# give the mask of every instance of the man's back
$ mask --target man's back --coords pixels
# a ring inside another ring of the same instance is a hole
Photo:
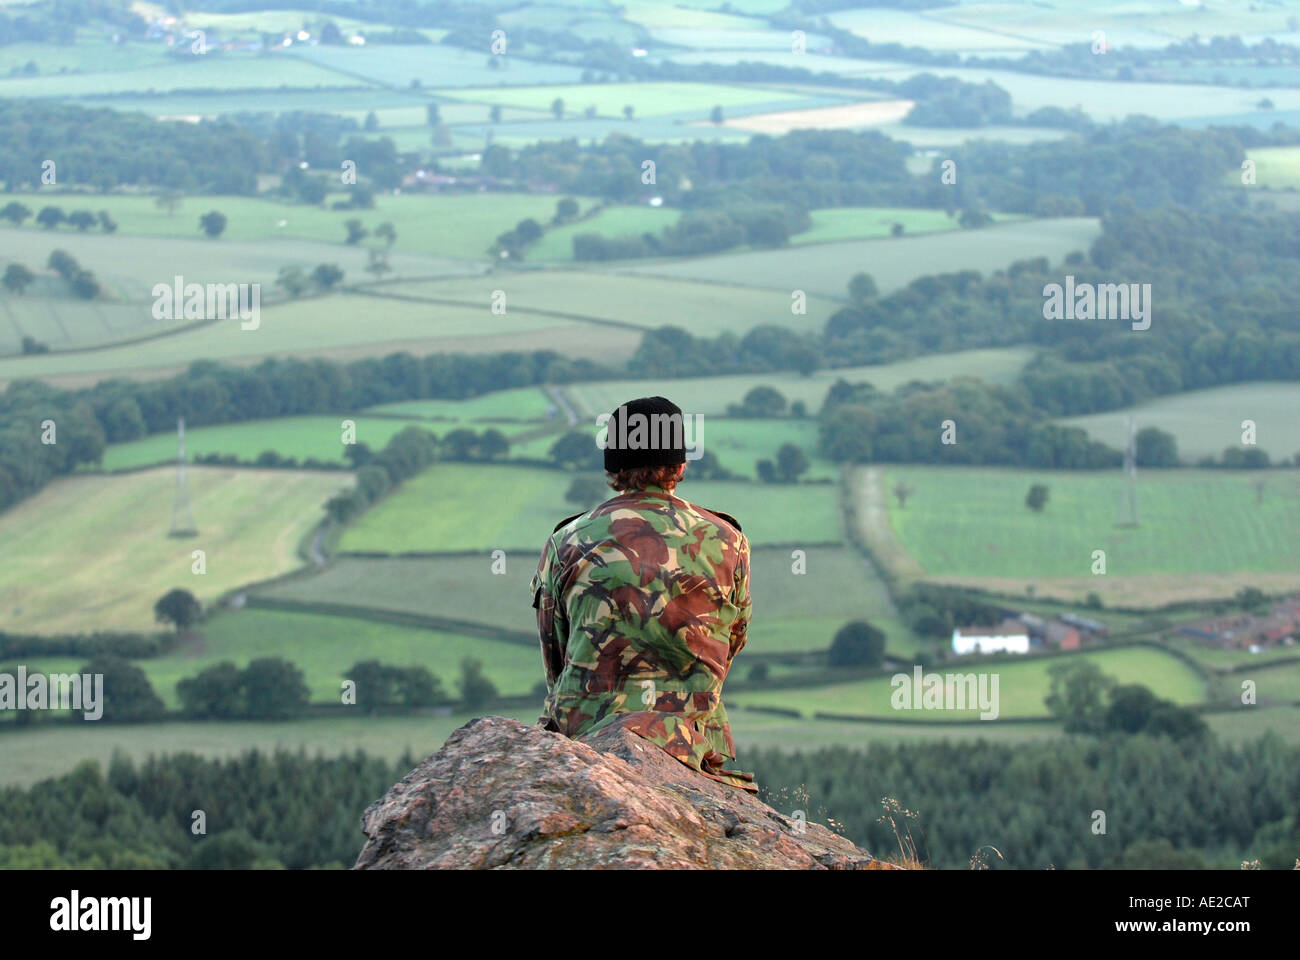
[[[752,790],[752,776],[721,769],[736,754],[720,692],[733,658],[745,644],[749,614],[749,543],[733,519],[692,505],[657,486],[623,492],[590,511],[560,524],[545,546],[532,586],[549,692],[542,723],[573,738],[613,723],[622,724],[710,777]]]

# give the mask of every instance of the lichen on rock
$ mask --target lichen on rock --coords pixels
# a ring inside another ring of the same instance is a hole
[[[893,867],[821,825],[789,818],[744,791],[706,778],[638,736],[615,726],[578,741],[503,717],[482,717],[459,727],[442,746],[364,812],[361,829],[368,839],[353,869],[683,869],[888,869]]]

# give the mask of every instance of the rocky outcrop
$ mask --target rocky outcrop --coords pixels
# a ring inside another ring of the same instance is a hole
[[[639,736],[611,727],[588,739],[575,740],[506,718],[484,716],[457,729],[438,752],[429,757],[364,812],[361,828],[368,839],[353,869],[571,869],[594,868],[890,869],[889,865],[822,826],[788,817],[743,791],[703,777]]]

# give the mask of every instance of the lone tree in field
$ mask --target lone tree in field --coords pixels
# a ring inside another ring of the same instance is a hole
[[[1179,462],[1176,439],[1173,435],[1154,427],[1146,427],[1136,433],[1135,439],[1136,447],[1136,465],[1142,467],[1177,467]]]
[[[565,104],[563,99],[558,97],[553,100],[550,110],[557,119],[562,119],[565,111]]]
[[[1027,494],[1025,501],[1026,506],[1036,513],[1041,512],[1049,499],[1049,490],[1047,486],[1042,484],[1033,484]]]
[[[56,206],[46,206],[40,210],[36,217],[36,222],[46,229],[53,229],[66,220],[66,217],[62,209]]]
[[[267,657],[251,661],[241,675],[241,685],[246,692],[249,718],[267,720],[284,720],[300,715],[310,701],[310,690],[301,671],[295,664],[278,657]]]
[[[154,612],[156,621],[162,623],[170,623],[176,626],[178,632],[182,632],[197,622],[201,609],[200,603],[190,591],[182,588],[174,588],[155,603]]]
[[[344,271],[336,265],[322,263],[313,270],[311,277],[316,286],[322,290],[329,290],[343,279]]]
[[[374,236],[384,241],[387,248],[392,248],[395,243],[397,236],[394,226],[391,222],[383,222],[376,227],[373,232]]]
[[[179,190],[171,189],[166,189],[161,192],[156,199],[155,204],[158,208],[163,209],[169,216],[174,215],[181,205],[183,200],[183,195]]]
[[[82,298],[87,300],[94,299],[100,295],[101,288],[93,273],[87,270],[79,270],[69,279],[69,284],[73,292]]]
[[[498,104],[494,104],[490,107],[489,114],[489,121],[494,124],[499,123],[502,118],[502,107]]]
[[[26,267],[17,263],[10,263],[6,269],[1,281],[6,289],[21,295],[35,279],[35,275]]]
[[[15,201],[11,201],[0,210],[0,219],[12,222],[15,227],[20,227],[25,220],[32,216],[32,211],[28,207],[21,203]]]
[[[1071,659],[1053,664],[1047,671],[1051,679],[1049,695],[1044,700],[1045,705],[1054,716],[1063,720],[1065,733],[1097,733],[1104,729],[1106,716],[1105,695],[1115,684],[1114,678],[1104,674],[1094,662]]]
[[[833,639],[828,655],[827,661],[830,666],[877,666],[883,661],[886,644],[886,638],[884,632],[865,621],[850,621],[840,628]]]
[[[104,654],[96,657],[78,671],[78,673],[103,676],[103,707],[102,720],[106,722],[147,722],[159,720],[165,712],[164,704],[155,692],[144,671],[134,663],[113,655]]]
[[[217,238],[223,233],[227,225],[227,217],[223,214],[215,210],[201,216],[199,221],[200,227],[208,238]]]
[[[735,414],[742,417],[771,418],[784,416],[787,408],[787,398],[778,390],[767,385],[759,385],[747,392]]]
[[[442,123],[439,105],[436,103],[430,103],[426,105],[426,122],[429,127],[436,127]]]
[[[798,481],[799,476],[807,471],[810,465],[802,449],[792,443],[785,443],[778,450],[776,460],[776,471],[781,481],[787,483],[794,483]]]
[[[906,501],[914,491],[914,488],[899,480],[893,487],[893,492],[897,500],[900,509],[904,509]]]
[[[75,210],[70,213],[67,218],[69,224],[75,228],[80,232],[85,232],[96,223],[96,217],[92,212],[85,210]]]
[[[391,267],[388,260],[386,252],[372,248],[368,250],[368,262],[364,269],[373,275],[377,279],[381,278],[384,273],[391,272]]]
[[[462,660],[459,684],[463,706],[468,710],[475,711],[481,708],[489,701],[497,697],[499,693],[492,681],[483,674],[481,661],[471,658]]]
[[[721,125],[723,122],[723,113],[721,105],[715,105],[710,112],[710,122],[716,125]]]
[[[344,225],[347,232],[345,243],[348,245],[358,245],[370,232],[364,228],[360,219],[353,218],[345,221]]]
[[[858,305],[878,298],[878,288],[872,276],[864,272],[859,272],[852,277],[848,285],[848,293],[851,301]]]
[[[307,286],[307,280],[301,268],[296,267],[281,267],[275,284],[280,287],[292,298],[300,296]]]

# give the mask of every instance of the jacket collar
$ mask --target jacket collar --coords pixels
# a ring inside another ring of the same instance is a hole
[[[645,487],[640,489],[624,491],[618,495],[621,497],[633,497],[648,496],[669,499],[675,498],[675,494],[669,492],[658,485],[650,484]]]

